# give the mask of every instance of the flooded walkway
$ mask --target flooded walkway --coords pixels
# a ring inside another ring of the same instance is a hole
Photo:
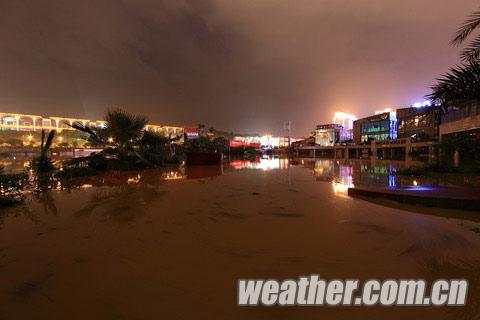
[[[333,163],[333,170],[354,170],[351,175],[334,174],[328,178],[331,163],[292,167],[282,161],[245,163],[234,163],[228,168],[202,175],[202,168],[188,172],[148,172],[125,178],[123,176],[109,178],[118,179],[117,184],[105,180],[86,181],[77,190],[53,190],[44,194],[29,196],[24,206],[0,211],[0,319],[471,319],[480,311],[480,303],[471,299],[464,308],[242,308],[236,306],[238,278],[294,278],[319,273],[324,278],[424,278],[429,279],[462,277],[470,280],[470,298],[480,296],[480,222],[459,218],[449,211],[436,211],[437,216],[388,207],[348,197],[345,187],[372,172],[356,172],[355,169],[341,169]],[[384,180],[377,174],[375,181]]]

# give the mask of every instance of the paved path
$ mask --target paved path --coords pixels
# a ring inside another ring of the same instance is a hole
[[[480,212],[480,189],[476,188],[431,187],[422,186],[416,187],[397,187],[393,188],[383,187],[365,187],[361,187],[349,188],[348,193],[350,197],[365,198],[382,198],[396,201],[402,203],[451,209],[456,209],[474,211]]]

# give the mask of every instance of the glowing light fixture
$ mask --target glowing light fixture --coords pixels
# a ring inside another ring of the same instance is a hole
[[[390,113],[393,112],[392,109],[393,108],[387,108],[383,110],[379,110],[375,112],[375,116],[376,115],[384,113],[388,113],[386,112]]]
[[[334,115],[333,122],[336,123],[338,123],[335,121],[347,119],[352,120],[357,120],[356,116],[355,115],[342,112],[335,112]]]
[[[417,102],[412,105],[413,108],[417,108],[428,107],[432,106],[432,102],[428,100],[423,101],[425,102]]]

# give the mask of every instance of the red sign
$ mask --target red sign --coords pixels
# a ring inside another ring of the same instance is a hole
[[[260,143],[249,143],[241,141],[235,140],[230,140],[230,144],[229,142],[230,147],[252,147],[256,149],[260,149],[261,147]]]
[[[199,137],[199,133],[197,128],[195,127],[184,127],[184,132],[187,139],[195,139]]]

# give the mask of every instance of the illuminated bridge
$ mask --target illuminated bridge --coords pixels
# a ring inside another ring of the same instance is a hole
[[[76,130],[70,127],[75,123],[79,123],[94,128],[103,128],[106,126],[106,122],[101,120],[93,121],[87,119],[83,119],[62,117],[43,117],[39,115],[34,115],[10,113],[0,113],[0,130],[29,131],[35,131],[44,129],[61,131],[64,130]],[[178,135],[183,133],[183,128],[181,127],[148,124],[145,129],[151,132],[161,133],[167,135]]]

